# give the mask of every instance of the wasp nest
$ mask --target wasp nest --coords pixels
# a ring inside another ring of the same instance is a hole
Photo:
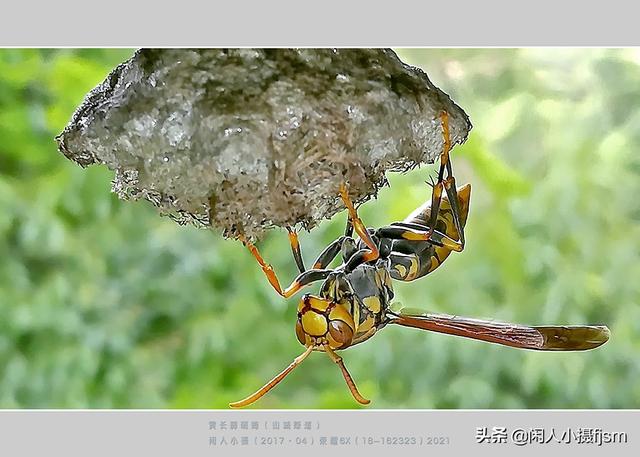
[[[258,238],[267,228],[299,225],[309,229],[325,218],[330,218],[343,207],[338,196],[339,184],[348,181],[352,198],[361,202],[375,195],[385,181],[386,171],[405,171],[421,163],[434,163],[443,147],[439,111],[449,112],[452,143],[463,143],[471,126],[466,114],[448,96],[432,84],[424,72],[402,63],[392,50],[365,49],[143,49],[111,72],[103,83],[90,92],[57,139],[62,154],[84,167],[99,162],[116,171],[112,189],[123,199],[146,199],[178,222],[223,229],[225,236],[245,235]]]

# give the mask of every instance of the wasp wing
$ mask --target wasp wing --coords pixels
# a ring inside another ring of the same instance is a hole
[[[518,348],[554,351],[568,351],[593,349],[608,341],[610,333],[606,326],[529,326],[440,314],[417,314],[389,313],[389,323],[475,339]]]

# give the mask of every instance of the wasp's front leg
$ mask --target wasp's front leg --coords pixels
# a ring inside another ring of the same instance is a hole
[[[265,262],[259,251],[255,245],[249,241],[241,234],[238,238],[249,250],[261,267],[270,284],[279,294],[285,298],[289,298],[297,292],[303,287],[314,282],[326,279],[333,270],[315,269],[307,270],[298,275],[294,281],[287,287],[283,289],[272,266]]]

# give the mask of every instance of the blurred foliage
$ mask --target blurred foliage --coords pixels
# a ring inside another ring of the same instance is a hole
[[[475,125],[467,144],[455,148],[452,156],[459,183],[472,182],[473,190],[467,249],[424,280],[397,286],[398,300],[407,306],[447,313],[525,323],[603,323],[610,326],[613,338],[601,349],[583,353],[537,353],[399,327],[389,327],[369,341],[342,353],[363,394],[380,408],[640,408],[639,220],[640,216],[640,55],[637,50],[577,49],[413,49],[399,51],[403,60],[426,69],[433,81],[466,110]],[[101,408],[220,408],[254,391],[302,351],[294,333],[295,299],[284,301],[267,284],[260,269],[239,243],[222,239],[218,234],[175,225],[144,202],[122,203],[109,191],[112,172],[101,167],[79,168],[57,152],[53,137],[62,130],[84,95],[130,54],[131,50],[36,50],[0,49],[0,384],[0,407]],[[355,406],[334,363],[316,353],[256,406],[266,408],[351,408]],[[391,186],[360,210],[367,225],[376,226],[401,219],[430,196],[425,182],[434,167],[424,168],[390,178]],[[343,231],[344,213],[300,236],[307,262]],[[260,246],[284,279],[296,275],[285,232],[274,232]]]

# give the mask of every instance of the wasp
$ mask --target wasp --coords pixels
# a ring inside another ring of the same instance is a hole
[[[439,159],[439,169],[430,200],[410,214],[406,219],[377,229],[367,228],[359,217],[344,183],[338,191],[348,213],[345,233],[322,251],[310,269],[305,268],[296,232],[291,227],[287,228],[293,256],[300,273],[288,287],[282,288],[272,266],[265,262],[257,248],[244,237],[239,237],[260,265],[271,285],[283,298],[289,298],[310,284],[323,280],[318,295],[304,294],[298,302],[295,329],[296,337],[306,349],[291,364],[256,392],[242,400],[230,403],[230,407],[243,407],[255,402],[278,384],[314,351],[324,352],[338,365],[350,391],[357,402],[367,405],[370,401],[360,394],[338,351],[366,341],[387,325],[392,324],[455,335],[523,349],[551,351],[565,351],[593,349],[605,343],[610,336],[607,326],[529,326],[440,314],[414,314],[392,311],[391,304],[394,296],[393,281],[414,281],[434,271],[454,252],[463,251],[465,244],[464,229],[469,211],[471,188],[469,183],[457,188],[449,155],[451,145],[447,112],[440,113],[443,136],[443,149]],[[335,269],[327,268],[339,254],[343,263]]]

